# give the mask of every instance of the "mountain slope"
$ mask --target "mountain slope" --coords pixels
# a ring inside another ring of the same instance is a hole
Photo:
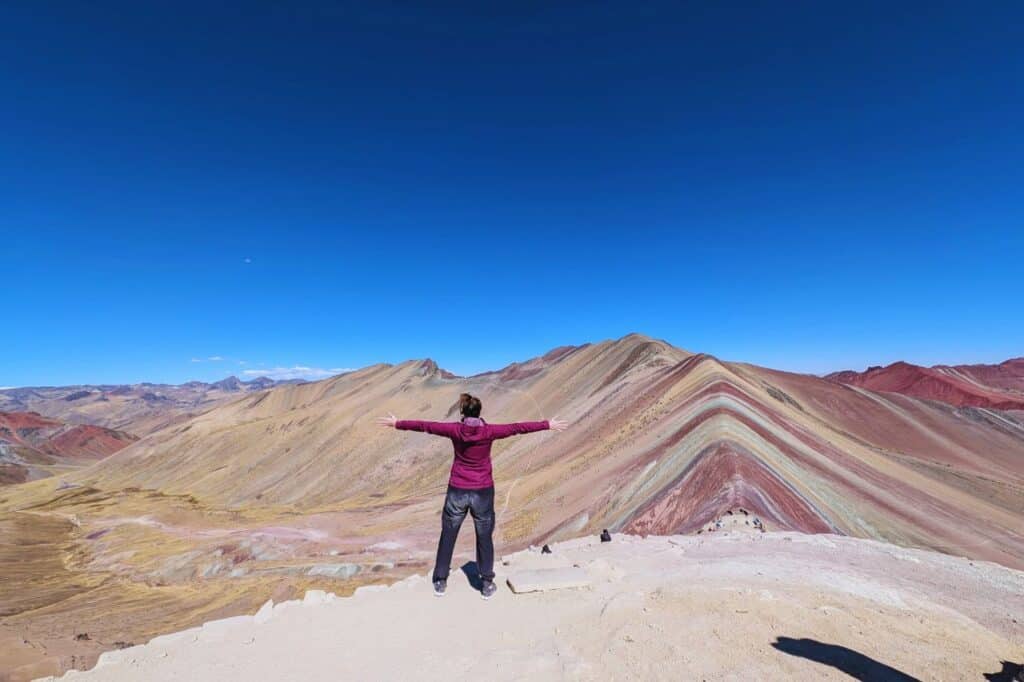
[[[393,366],[377,365],[317,383],[283,387],[231,403],[193,419],[188,424],[155,434],[109,465],[95,469],[82,482],[103,487],[118,486],[157,487],[164,492],[192,494],[220,505],[292,505],[303,510],[340,503],[347,505],[371,495],[422,493],[421,483],[437,488],[446,481],[450,445],[420,435],[383,431],[372,420],[388,410],[410,418],[454,419],[454,404],[460,392],[467,390],[485,399],[485,415],[499,414],[504,419],[540,419],[561,407],[572,410],[571,394],[586,406],[611,390],[610,382],[625,373],[638,374],[670,366],[686,355],[668,345],[639,338],[635,340],[586,346],[512,366],[501,372],[463,378],[447,373],[430,360],[412,361]],[[496,451],[522,452],[541,442],[537,438],[512,440],[497,444]]]

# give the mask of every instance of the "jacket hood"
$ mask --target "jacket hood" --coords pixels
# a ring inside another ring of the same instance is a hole
[[[483,419],[475,417],[463,417],[459,428],[461,437],[465,441],[471,442],[486,439],[487,435],[486,423]]]

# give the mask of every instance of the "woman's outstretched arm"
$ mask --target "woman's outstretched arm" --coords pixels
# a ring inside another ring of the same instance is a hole
[[[510,436],[528,433],[550,429],[560,431],[566,430],[568,422],[555,417],[550,420],[531,422],[524,422],[505,424],[496,424],[490,425],[490,431],[492,438],[497,439],[505,438]]]
[[[377,418],[377,424],[381,426],[395,428],[401,430],[409,430],[423,432],[446,437],[452,437],[455,433],[457,423],[440,422],[413,420],[400,420],[391,413],[386,417],[381,417]]]

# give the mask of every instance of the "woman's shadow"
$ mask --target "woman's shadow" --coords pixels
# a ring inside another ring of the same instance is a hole
[[[1009,661],[1001,661],[1001,670],[996,672],[984,674],[985,679],[991,682],[1017,682],[1024,679],[1024,664],[1013,663]]]
[[[772,646],[778,650],[793,656],[800,657],[833,667],[862,682],[919,682],[919,679],[846,647],[821,642],[811,639],[796,639],[779,636]]]
[[[909,681],[919,679],[846,647],[824,643],[811,639],[796,639],[780,636],[772,645],[777,650],[833,667],[858,680],[869,682]],[[1024,679],[1022,665],[1006,661],[1001,661],[1002,669],[992,673],[986,673],[982,676],[991,682],[1017,682]]]
[[[474,561],[469,561],[462,565],[461,568],[472,588],[476,590],[481,590],[483,587],[483,581],[479,574],[478,564]]]

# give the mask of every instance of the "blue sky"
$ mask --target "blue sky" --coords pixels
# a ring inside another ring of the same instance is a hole
[[[0,7],[0,228],[4,300],[0,341],[0,385],[189,380],[300,366],[323,371],[430,356],[457,373],[489,370],[561,346],[640,332],[688,349],[785,369],[819,372],[904,359],[921,363],[995,361],[1024,354],[1024,129],[1024,6],[1019,3],[529,3],[314,3],[13,3]]]

